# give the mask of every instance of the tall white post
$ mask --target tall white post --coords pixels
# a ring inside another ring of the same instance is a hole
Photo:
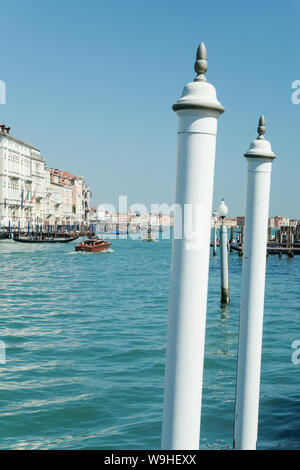
[[[270,185],[272,162],[275,156],[268,141],[264,140],[265,126],[265,119],[261,116],[258,129],[259,137],[252,142],[249,150],[245,155],[248,167],[247,180],[247,194],[243,261],[242,282],[238,359],[235,417],[234,448],[253,451],[256,447],[258,424],[261,357],[263,322],[267,237]]]
[[[201,43],[198,49],[195,67],[197,75],[193,82],[187,84],[180,99],[173,107],[179,117],[178,137],[176,203],[183,211],[183,235],[173,240],[167,347],[162,442],[162,449],[199,449],[204,350],[210,241],[215,152],[217,129],[217,118],[225,111],[217,99],[215,88],[208,83],[204,75],[207,69],[205,45]],[[179,222],[175,213],[174,228]],[[189,226],[191,213],[193,229]]]

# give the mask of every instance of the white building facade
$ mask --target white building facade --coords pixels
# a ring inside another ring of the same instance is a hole
[[[9,127],[0,124],[0,217],[2,226],[7,226],[10,222],[14,228],[20,222],[21,227],[25,227],[29,220],[33,223],[40,223],[44,220],[47,201],[47,191],[50,189],[46,187],[47,182],[45,178],[45,159],[41,156],[40,151],[31,145],[9,134]]]
[[[56,169],[50,169],[50,178],[51,200],[50,206],[51,208],[51,213],[49,219],[49,224],[60,224],[66,226],[72,226],[78,225],[87,227],[89,225],[90,201],[90,191],[85,182],[83,177],[78,177],[65,171]]]
[[[62,225],[75,223],[87,225],[89,221],[89,208],[90,192],[82,177],[77,177],[66,172],[46,168],[46,162],[39,150],[30,144],[10,134],[10,128],[0,123],[0,222],[3,229],[10,225],[12,230],[17,229],[20,224],[21,230],[26,230],[29,225],[33,228],[37,226]],[[63,176],[57,177],[55,171]]]

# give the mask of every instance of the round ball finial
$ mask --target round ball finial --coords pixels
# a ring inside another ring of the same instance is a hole
[[[200,43],[199,48],[198,46],[196,57],[196,61],[194,67],[194,69],[197,74],[197,76],[194,81],[206,81],[206,79],[204,75],[208,68],[208,64],[206,59],[207,57],[206,47],[204,43]]]
[[[259,134],[257,139],[260,140],[264,139],[264,135],[266,130],[265,123],[265,118],[262,114],[259,120],[259,124],[257,130],[258,134]]]
[[[222,197],[222,200],[217,212],[218,212],[219,217],[222,217],[223,218],[227,216],[228,212],[228,208],[226,204],[225,203],[224,199]]]

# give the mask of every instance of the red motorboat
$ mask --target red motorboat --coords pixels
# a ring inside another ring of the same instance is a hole
[[[88,239],[82,242],[81,242],[75,247],[75,251],[92,252],[97,253],[95,252],[99,252],[106,251],[112,243],[107,240],[101,239]]]

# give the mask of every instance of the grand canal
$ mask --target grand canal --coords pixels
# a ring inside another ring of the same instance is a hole
[[[160,446],[171,244],[169,240],[152,243],[130,240],[112,240],[111,252],[98,254],[74,253],[75,243],[51,246],[25,245],[8,240],[0,242],[0,258],[1,340],[5,342],[7,362],[0,365],[0,449],[154,449]],[[300,366],[292,363],[292,342],[299,339],[300,313],[299,281],[300,273],[300,258],[269,256],[267,263],[267,275],[258,448],[300,448],[300,399],[299,382]],[[240,284],[242,259],[230,253],[231,304],[226,311],[219,304],[220,291],[219,256],[211,258],[206,343],[201,448],[231,448],[232,441]]]

